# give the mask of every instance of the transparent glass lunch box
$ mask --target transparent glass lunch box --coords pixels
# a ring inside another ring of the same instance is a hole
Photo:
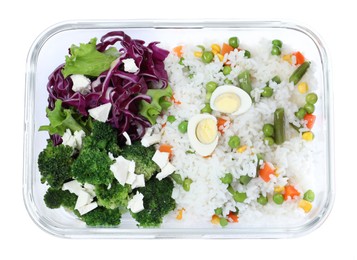
[[[312,31],[305,27],[291,23],[275,21],[127,21],[73,21],[61,23],[47,29],[35,40],[28,54],[26,76],[24,150],[23,194],[25,205],[31,218],[42,229],[56,236],[71,238],[158,238],[162,237],[185,238],[270,238],[293,237],[306,234],[314,230],[322,224],[327,217],[332,207],[334,198],[333,155],[333,139],[332,96],[329,75],[328,61],[325,47],[319,38]],[[194,43],[214,39],[227,39],[233,35],[237,35],[247,43],[253,43],[263,38],[271,39],[278,38],[288,45],[293,46],[303,46],[304,54],[315,63],[315,75],[319,97],[316,112],[319,116],[316,124],[315,135],[319,137],[320,152],[315,161],[314,170],[317,185],[316,196],[313,210],[300,222],[291,221],[280,223],[248,225],[240,223],[223,228],[207,223],[201,223],[197,221],[194,225],[186,225],[177,221],[165,223],[159,228],[138,228],[134,220],[130,216],[123,215],[121,226],[110,228],[95,228],[87,226],[72,214],[67,212],[63,209],[48,209],[43,202],[43,196],[46,190],[46,186],[40,182],[40,176],[37,166],[37,159],[39,152],[45,147],[48,133],[38,131],[39,126],[48,124],[44,109],[47,105],[47,94],[46,87],[48,76],[59,64],[63,63],[70,45],[85,42],[94,37],[100,38],[105,33],[114,30],[122,30],[133,38],[142,39],[147,42],[158,41],[173,46],[188,40]]]

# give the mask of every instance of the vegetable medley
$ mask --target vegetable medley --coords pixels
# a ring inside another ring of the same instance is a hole
[[[175,143],[161,143],[161,136],[168,124],[177,124],[177,131],[183,136],[187,136],[191,149],[184,152],[210,159],[230,124],[231,117],[238,117],[250,110],[255,102],[252,83],[253,73],[248,70],[241,71],[234,82],[226,77],[223,85],[211,80],[204,85],[205,97],[200,114],[179,122],[177,118],[168,112],[172,106],[180,107],[182,102],[175,97],[164,62],[170,52],[159,47],[157,41],[145,45],[145,41],[132,39],[122,31],[113,31],[103,36],[98,43],[95,37],[87,43],[71,46],[63,64],[56,68],[50,76],[47,86],[48,95],[48,106],[46,112],[49,124],[40,127],[39,131],[47,131],[49,135],[46,146],[37,158],[42,182],[49,186],[43,200],[50,209],[63,207],[71,211],[89,226],[116,226],[120,224],[121,216],[128,212],[141,227],[159,227],[168,213],[175,211],[176,221],[182,221],[186,209],[178,206],[173,196],[174,187],[181,187],[186,192],[191,192],[194,181],[190,178],[183,176],[173,163]],[[286,131],[293,129],[306,143],[314,139],[313,128],[316,120],[315,105],[318,100],[317,94],[310,91],[307,83],[302,80],[311,64],[301,52],[283,53],[281,40],[273,39],[270,55],[278,57],[295,68],[289,80],[305,98],[305,104],[294,113],[299,124],[287,120],[284,107],[278,107],[272,115],[273,121],[264,123],[260,134],[265,146],[278,146],[287,141]],[[229,171],[220,178],[220,182],[226,185],[228,194],[239,205],[247,200],[246,192],[236,189],[236,184],[247,185],[255,178],[268,184],[274,177],[279,175],[278,166],[265,159],[264,154],[254,154],[255,176],[242,175],[237,179]],[[193,56],[207,66],[215,60],[222,63],[221,72],[224,76],[229,76],[234,68],[227,58],[230,53],[241,51],[246,59],[251,59],[250,51],[240,48],[239,37],[232,37],[224,44],[213,44],[209,47],[199,45]],[[260,193],[255,202],[262,208],[269,203],[280,205],[292,200],[306,213],[311,210],[315,195],[311,189],[303,191],[290,182],[283,186],[275,186],[272,194]],[[223,205],[212,212],[211,223],[223,226],[238,222],[239,206],[226,214]],[[228,137],[225,145],[232,151],[241,154],[251,149],[237,133]],[[271,75],[271,79],[260,88],[260,99],[268,99],[275,95],[273,86],[282,83],[280,75]],[[180,45],[172,49],[171,55],[176,55],[188,78],[194,77],[189,67],[185,65],[184,46]],[[120,49],[114,46],[120,42]]]

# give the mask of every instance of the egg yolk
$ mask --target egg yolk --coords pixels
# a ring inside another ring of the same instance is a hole
[[[196,130],[196,136],[199,141],[204,144],[208,144],[212,143],[215,139],[217,135],[217,127],[216,122],[212,119],[211,119],[207,118],[209,119],[204,119],[200,121],[197,125]]]
[[[241,100],[240,100],[239,96],[233,93],[224,93],[216,98],[214,102],[214,104],[217,110],[223,113],[232,113],[238,110],[241,104]]]

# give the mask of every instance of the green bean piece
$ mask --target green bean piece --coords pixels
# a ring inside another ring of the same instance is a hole
[[[189,178],[185,178],[182,185],[183,185],[183,189],[188,192],[189,190],[190,192],[190,186],[193,181]]]
[[[272,40],[273,47],[274,46],[276,46],[280,48],[282,47],[282,41],[278,39],[276,39]]]
[[[243,185],[247,185],[251,180],[253,178],[247,175],[242,175],[241,177],[240,175],[239,182]]]
[[[277,75],[275,76],[271,79],[271,80],[276,83],[279,84],[281,83],[281,80],[279,76]]]
[[[222,208],[216,208],[214,211],[216,215],[220,216],[220,214],[221,216],[223,212]]]
[[[275,143],[279,145],[283,143],[285,140],[285,121],[284,108],[278,108],[274,113],[274,137]]]
[[[206,103],[204,107],[201,109],[201,113],[211,113],[212,112],[212,108],[211,108],[209,103]]]
[[[196,47],[200,48],[202,51],[202,52],[205,51],[205,47],[202,45],[197,45]]]
[[[218,85],[217,83],[213,81],[208,81],[210,82],[206,83],[206,90],[208,93],[212,93],[218,86]]]
[[[209,103],[212,95],[212,92],[207,92],[205,96],[205,103]]]
[[[305,109],[306,108],[299,108],[299,109],[296,113],[295,111],[295,115],[298,119],[302,120],[305,116],[307,112]]]
[[[289,82],[293,82],[296,85],[301,79],[307,71],[310,66],[311,62],[307,61],[306,61],[300,65],[292,74],[289,79]]]
[[[263,127],[263,132],[264,136],[269,137],[275,136],[274,135],[274,126],[271,124],[264,124]]]
[[[315,106],[313,104],[307,103],[304,105],[304,109],[305,109],[307,113],[312,114],[315,110]]]
[[[222,217],[221,219],[220,217],[220,224],[223,228],[224,227],[228,225],[228,223],[227,219],[226,219]]]
[[[181,57],[178,63],[183,66],[185,66],[183,63],[184,59],[185,58]]]
[[[173,123],[175,120],[176,122],[176,120],[175,116],[171,115],[170,114],[167,118],[167,121],[171,123]]]
[[[274,91],[271,87],[267,86],[263,88],[263,93],[262,91],[261,96],[266,97],[270,97],[272,96]]]
[[[244,57],[249,58],[251,58],[251,54],[250,51],[246,50],[244,50]]]
[[[294,123],[289,123],[289,125],[299,133],[300,133],[300,130],[301,126],[299,127],[293,124]]]
[[[268,203],[268,198],[262,195],[261,195],[257,198],[257,202],[262,205],[264,206],[265,205]]]
[[[231,47],[236,48],[239,46],[239,41],[238,37],[230,37],[228,42]]]
[[[246,200],[247,196],[245,192],[240,192],[236,191],[233,195],[233,199],[237,202],[243,203]]]
[[[305,200],[311,202],[313,202],[315,198],[315,195],[313,191],[311,190],[309,190],[305,192],[303,198]]]
[[[230,173],[226,173],[224,177],[220,178],[220,180],[221,180],[223,184],[231,184],[233,180],[233,175]]]
[[[263,139],[265,144],[269,145],[267,146],[272,146],[275,142],[273,138],[274,137],[270,137],[266,136],[267,137],[263,137],[265,138]]]
[[[183,121],[178,125],[178,129],[180,133],[181,132],[183,134],[187,132],[188,122],[189,121],[185,120]]]
[[[203,62],[207,64],[211,62],[213,60],[214,56],[213,52],[209,51],[203,51],[202,56],[201,58]]]
[[[271,52],[272,55],[279,56],[281,53],[281,51],[279,47],[275,46],[273,46]]]
[[[225,75],[225,76],[230,74],[232,70],[231,66],[224,66],[223,69],[223,75]]]
[[[273,195],[273,200],[276,204],[280,205],[284,202],[284,198],[282,194],[278,193],[277,193]]]
[[[249,94],[249,96],[252,90],[251,79],[251,77],[250,72],[248,70],[244,70],[246,71],[241,72],[238,76],[239,87]]]
[[[305,97],[306,102],[313,105],[317,102],[318,98],[318,96],[314,93],[308,93],[310,94],[306,95],[306,99]]]
[[[176,173],[174,173],[170,175],[171,177],[177,184],[182,185],[183,183],[183,181],[181,175]]]
[[[239,137],[235,135],[236,136],[231,136],[229,139],[228,144],[230,148],[234,149],[239,147],[240,145],[240,139]]]

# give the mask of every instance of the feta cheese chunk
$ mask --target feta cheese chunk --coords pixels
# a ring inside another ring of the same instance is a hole
[[[98,206],[97,202],[92,202],[92,203],[85,205],[82,207],[78,208],[78,210],[81,216],[82,215],[83,215],[93,210],[98,207]]]
[[[127,132],[123,132],[123,136],[125,137],[126,141],[126,143],[124,144],[128,145],[132,145],[131,139]]]
[[[131,185],[132,189],[134,189],[140,187],[145,187],[145,179],[144,174],[138,174],[140,175],[136,175],[136,177],[134,181]]]
[[[137,190],[137,192],[133,197],[128,203],[128,209],[130,209],[133,213],[137,213],[143,210],[144,208],[143,201],[144,195],[139,192]]]
[[[121,185],[125,185],[128,175],[129,169],[129,165],[130,161],[121,156],[120,155],[117,159],[116,157],[114,164],[113,163],[110,167],[110,170],[113,172],[114,176],[118,181]]]
[[[108,103],[101,105],[97,107],[88,110],[88,111],[91,117],[92,117],[97,120],[101,122],[106,122],[108,118],[110,110],[111,110],[111,103]]]
[[[161,180],[166,177],[173,173],[176,169],[171,163],[167,163],[156,176],[157,179]]]
[[[147,132],[146,133],[143,137],[141,141],[141,143],[144,147],[148,147],[152,145],[160,142],[161,140],[161,133],[153,134],[151,134]]]
[[[62,189],[63,190],[65,191],[66,190],[70,191],[72,193],[77,194],[75,195],[79,196],[80,192],[83,191],[82,185],[77,180],[73,180],[63,184]]]
[[[95,190],[95,186],[91,184],[87,183],[85,183],[84,186],[84,190],[92,196],[93,198],[96,197]]]
[[[131,58],[127,58],[129,59],[125,59],[123,60],[124,66],[124,71],[131,73],[134,73],[138,71],[140,69],[136,66],[135,61],[135,60]]]
[[[82,141],[85,136],[85,132],[82,130],[78,131],[75,131],[73,135],[74,138],[76,142],[76,147],[79,151],[82,147]]]
[[[75,75],[71,75],[70,77],[73,83],[72,88],[72,89],[74,92],[78,92],[84,95],[89,93],[90,91],[91,86],[91,82],[89,78],[88,78],[83,75],[77,74],[73,74]]]
[[[160,168],[160,169],[164,168],[169,161],[169,153],[165,152],[161,152],[158,150],[157,149],[152,159]]]
[[[66,131],[62,137],[63,142],[62,142],[64,145],[72,147],[74,149],[76,149],[80,150],[82,146],[82,140],[85,136],[85,132],[83,130],[77,131],[76,130],[72,136],[70,129],[66,129]]]
[[[75,209],[78,209],[90,203],[91,201],[92,203],[93,197],[87,192],[82,190],[79,194],[76,202]]]

